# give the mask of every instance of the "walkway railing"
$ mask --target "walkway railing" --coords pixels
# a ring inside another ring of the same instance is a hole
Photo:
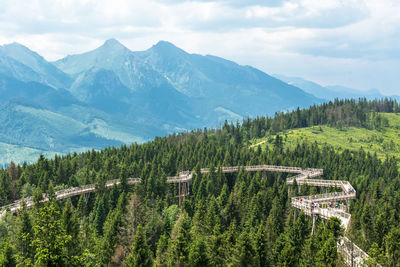
[[[85,185],[77,187],[74,187],[57,191],[55,193],[56,200],[62,200],[60,199],[70,198],[77,195],[80,195],[89,193],[94,192],[96,187],[95,184],[88,184],[90,185]],[[13,213],[22,208],[22,200],[20,199],[11,204],[1,207],[0,210],[9,210]],[[115,180],[110,180],[106,182],[105,187],[107,188],[112,187],[115,183],[116,185],[120,184],[120,179],[113,179]],[[27,208],[31,208],[33,205],[33,197],[28,197],[23,200],[25,203]],[[128,178],[127,181],[128,184],[133,184],[138,183],[142,180],[139,178]],[[42,202],[47,202],[49,198],[46,194],[43,194],[43,198]]]

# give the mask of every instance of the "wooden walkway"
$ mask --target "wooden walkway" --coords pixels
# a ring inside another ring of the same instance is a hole
[[[96,189],[95,184],[91,184],[78,187],[74,187],[57,191],[55,192],[56,200],[59,200],[73,197],[78,195],[87,194],[95,191]],[[3,214],[8,210],[15,214],[18,210],[22,208],[22,200],[20,199],[11,204],[1,207],[2,212],[0,214],[0,219]],[[112,187],[115,183],[116,185],[120,184],[120,179],[116,179],[107,181],[105,187],[108,188]],[[29,197],[24,199],[27,208],[31,208],[33,205],[33,197]],[[128,184],[136,184],[142,180],[139,178],[130,178],[126,180]],[[47,202],[49,199],[46,194],[43,194],[43,198],[42,202]]]
[[[356,192],[348,181],[334,180],[310,179],[323,176],[323,170],[319,169],[292,167],[269,165],[257,165],[253,166],[243,166],[221,167],[222,173],[234,173],[242,170],[251,172],[256,171],[292,173],[297,175],[287,178],[287,185],[293,185],[295,180],[298,186],[307,185],[326,188],[333,187],[341,189],[341,192],[337,192],[307,196],[293,197],[291,200],[291,206],[301,210],[306,214],[313,217],[313,232],[315,225],[315,220],[317,216],[324,219],[328,219],[334,216],[340,219],[343,227],[347,230],[351,216],[347,211],[347,202],[352,199],[356,199]],[[346,237],[341,237],[338,243],[338,252],[343,255],[345,262],[350,266],[368,266],[362,262],[370,257]],[[189,184],[193,177],[193,171],[184,171],[175,176],[167,177],[167,183],[178,184],[179,188],[179,201],[189,194]],[[95,185],[91,184],[83,186],[66,189],[55,192],[57,200],[90,193],[96,190]],[[0,208],[0,220],[7,210],[14,213],[23,207],[20,199],[11,204]],[[141,178],[128,178],[127,184],[135,184],[141,182]],[[33,207],[33,199],[30,197],[24,200],[28,208]],[[115,184],[119,184],[120,180],[111,180],[106,183],[107,188],[111,187]],[[210,168],[201,168],[200,173],[205,174],[210,172]],[[48,201],[48,197],[44,195],[43,202]],[[341,201],[346,204],[338,205]],[[220,171],[216,167],[215,172]],[[182,183],[185,186],[181,187]]]

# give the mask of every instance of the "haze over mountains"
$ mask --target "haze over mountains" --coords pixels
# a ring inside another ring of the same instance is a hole
[[[220,125],[225,120],[240,120],[244,117],[271,114],[277,111],[288,110],[322,102],[321,96],[310,90],[306,92],[297,87],[284,82],[250,66],[243,66],[216,56],[190,54],[168,42],[161,41],[146,51],[133,52],[114,39],[110,39],[97,49],[81,54],[68,56],[55,62],[48,62],[43,57],[24,46],[16,43],[0,46],[0,164],[13,160],[18,162],[35,160],[41,152],[47,155],[92,149],[98,149],[110,145],[120,145],[124,143],[143,142],[157,136],[162,136],[172,132]]]
[[[330,86],[323,86],[314,82],[306,80],[302,78],[296,77],[290,77],[283,75],[278,74],[274,74],[273,76],[289,84],[297,87],[319,98],[326,100],[333,100],[337,98],[341,99],[352,98],[356,99],[364,97],[370,100],[384,98],[389,96],[383,95],[380,91],[376,89],[372,89],[365,91],[361,91],[351,88],[343,86],[338,85]],[[389,97],[395,99],[400,100],[400,96],[393,95]]]

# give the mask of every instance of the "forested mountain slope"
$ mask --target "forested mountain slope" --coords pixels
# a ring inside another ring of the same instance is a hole
[[[150,266],[154,263],[163,266],[311,266],[336,266],[341,261],[336,252],[336,240],[341,233],[338,221],[333,219],[324,223],[319,219],[316,234],[311,235],[311,219],[300,213],[295,222],[289,204],[291,196],[319,193],[319,189],[303,186],[299,189],[286,187],[286,174],[240,172],[229,174],[216,173],[200,174],[200,167],[208,167],[218,170],[218,166],[228,166],[264,164],[320,168],[324,169],[324,179],[348,180],[357,191],[357,199],[350,204],[351,223],[348,235],[383,266],[398,266],[400,246],[398,242],[400,235],[400,179],[396,158],[389,157],[383,161],[364,151],[337,151],[330,145],[319,145],[310,140],[305,140],[296,146],[284,148],[279,137],[272,147],[249,149],[248,140],[289,129],[321,124],[338,125],[364,125],[371,112],[399,112],[398,103],[386,100],[370,102],[361,101],[341,101],[278,115],[274,118],[260,118],[244,121],[242,125],[226,124],[215,130],[200,130],[156,139],[152,142],[59,157],[51,160],[41,157],[36,164],[10,167],[0,171],[1,195],[2,205],[22,196],[34,195],[35,207],[31,210],[24,209],[16,216],[6,215],[0,223],[1,262],[43,265],[71,265]],[[98,190],[87,198],[83,195],[64,201],[40,204],[41,191],[50,194],[59,188],[96,183]],[[178,208],[175,187],[166,183],[166,178],[182,170],[195,170],[190,196]],[[124,180],[129,177],[141,177],[143,182],[132,187],[123,183],[108,190],[104,188],[104,181],[117,178]]]
[[[360,126],[351,126],[341,125],[338,127],[326,125],[318,125],[302,128],[285,130],[276,134],[272,133],[266,137],[258,138],[249,141],[251,147],[261,146],[263,148],[266,146],[274,146],[277,134],[280,136],[283,146],[292,148],[305,140],[317,142],[319,144],[327,144],[333,146],[337,151],[350,150],[357,150],[361,149],[372,154],[377,153],[378,158],[383,159],[388,155],[393,156],[400,160],[400,113],[393,113],[375,112],[371,114],[366,127]]]

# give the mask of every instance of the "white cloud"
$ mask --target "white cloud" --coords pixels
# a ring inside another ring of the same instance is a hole
[[[166,0],[31,0],[0,0],[0,43],[19,42],[38,52],[50,60],[58,59],[68,54],[79,53],[95,48],[103,43],[105,39],[116,38],[133,50],[142,50],[148,48],[159,40],[168,40],[190,52],[205,54],[213,54],[237,61],[242,64],[250,64],[270,73],[280,73],[311,78],[319,82],[342,84],[363,89],[374,87],[385,89],[387,93],[400,93],[397,85],[400,79],[395,70],[400,69],[400,49],[398,45],[400,33],[400,3],[395,0],[277,0],[270,1],[252,0],[218,0],[188,1]]]

